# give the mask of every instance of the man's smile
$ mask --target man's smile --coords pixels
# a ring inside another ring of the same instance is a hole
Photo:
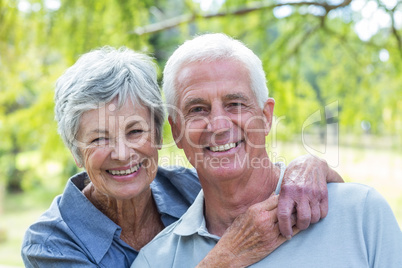
[[[214,146],[208,147],[206,148],[209,150],[215,152],[220,152],[227,151],[238,146],[242,141],[239,141],[235,143],[229,143],[221,145]]]

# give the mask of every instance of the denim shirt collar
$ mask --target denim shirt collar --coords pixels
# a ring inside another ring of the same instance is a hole
[[[66,223],[74,234],[85,244],[87,248],[98,263],[99,263],[110,247],[113,241],[114,236],[120,237],[121,228],[99,210],[86,198],[82,192],[84,187],[84,182],[88,175],[85,171],[72,177],[68,182],[65,190],[60,200],[60,209],[61,215]],[[91,235],[94,231],[96,230],[96,236]]]
[[[181,167],[167,167],[169,168],[159,167],[156,177],[151,184],[152,193],[162,220],[166,227],[167,226],[176,221],[184,214],[194,201],[195,198],[201,189],[195,170]]]
[[[97,262],[100,262],[110,247],[114,239],[123,245],[128,247],[137,252],[124,242],[120,237],[122,229],[109,218],[96,208],[85,196],[82,192],[85,186],[84,183],[88,176],[86,172],[82,172],[70,178],[66,186],[64,193],[61,197],[59,203],[61,216],[74,234],[84,243]],[[182,168],[178,168],[168,169],[159,167],[156,177],[150,186],[158,210],[161,215],[161,219],[165,226],[167,226],[176,221],[181,217],[192,203],[196,195],[200,191],[200,186],[195,171]],[[94,230],[96,230],[96,236],[93,236]]]

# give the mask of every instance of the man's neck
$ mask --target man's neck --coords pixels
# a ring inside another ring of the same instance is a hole
[[[249,178],[235,178],[217,185],[202,185],[205,199],[205,208],[204,212],[207,224],[208,231],[212,234],[222,236],[225,231],[239,215],[244,213],[251,206],[267,199],[275,189],[279,179],[280,169],[272,163],[267,167],[253,170]]]

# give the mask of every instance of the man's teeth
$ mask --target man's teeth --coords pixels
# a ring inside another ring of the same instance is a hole
[[[109,170],[107,171],[113,175],[127,175],[131,174],[135,172],[139,169],[140,165],[140,164],[137,165],[132,167],[132,168],[125,170]]]
[[[229,143],[227,144],[218,146],[210,147],[210,150],[214,152],[226,151],[235,147],[236,147],[236,143]]]

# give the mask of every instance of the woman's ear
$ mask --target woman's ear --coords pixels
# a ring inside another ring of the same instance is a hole
[[[265,124],[265,130],[264,132],[266,137],[268,135],[270,131],[272,126],[273,114],[274,107],[275,103],[275,100],[272,98],[267,98],[269,99],[265,102],[263,110],[264,117],[266,121]]]
[[[83,168],[83,166],[80,162],[72,152],[70,149],[70,151],[78,168]]]
[[[161,150],[163,146],[163,137],[161,137],[159,142],[156,147],[158,150]]]

